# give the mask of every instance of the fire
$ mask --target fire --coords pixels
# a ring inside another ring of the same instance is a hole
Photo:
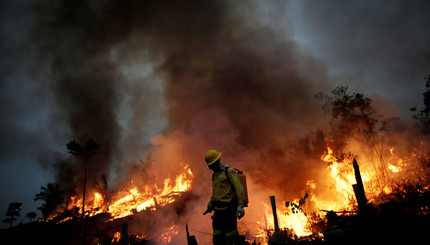
[[[357,183],[352,163],[353,155],[340,154],[335,148],[327,146],[326,151],[319,157],[318,174],[306,180],[306,186],[301,195],[288,200],[277,200],[278,208],[277,215],[279,227],[300,238],[322,235],[313,222],[317,219],[324,220],[327,211],[344,211],[348,213],[354,213],[357,209],[357,202],[352,185]],[[144,210],[154,210],[175,201],[180,194],[187,191],[191,188],[194,175],[190,167],[186,164],[180,163],[180,171],[175,175],[168,175],[157,181],[150,181],[143,185],[137,185],[132,181],[121,191],[117,191],[114,196],[105,196],[98,192],[88,194],[88,203],[86,203],[86,210],[90,216],[105,212],[111,215],[113,220],[128,216]],[[358,161],[366,196],[369,202],[375,203],[380,195],[388,195],[396,190],[393,186],[406,178],[405,176],[414,176],[409,173],[413,171],[419,174],[420,166],[419,159],[423,159],[428,162],[429,157],[414,151],[407,156],[400,155],[395,147],[391,146],[384,149],[386,159],[380,163],[360,152],[356,153],[359,155]],[[272,230],[274,222],[272,211],[268,200],[260,200],[261,207],[257,218],[249,223],[255,222],[258,226],[252,236],[264,244],[267,240],[267,230]],[[152,234],[151,239],[156,240],[158,244],[169,244],[179,232],[180,227],[176,225],[171,225],[162,230],[159,234]],[[82,200],[72,196],[69,203],[78,207],[82,207]],[[118,239],[118,234],[115,235],[114,239]]]
[[[312,223],[309,218],[311,214],[324,219],[326,211],[332,210],[337,211],[354,212],[356,203],[357,203],[352,185],[357,183],[352,164],[353,155],[344,155],[340,158],[336,157],[335,151],[328,146],[321,158],[322,162],[326,163],[326,167],[321,174],[320,179],[311,179],[306,182],[307,189],[310,195],[306,202],[300,199],[296,199],[291,203],[296,203],[294,207],[299,207],[298,203],[302,205],[300,209],[293,211],[290,205],[287,209],[278,207],[278,222],[281,229],[287,229],[299,237],[305,237],[311,235],[318,235],[318,231],[313,230]],[[359,159],[360,171],[366,195],[369,202],[377,203],[380,199],[378,197],[392,193],[397,183],[402,184],[406,179],[413,182],[414,178],[410,173],[412,171],[417,174],[421,174],[422,168],[420,162],[429,162],[429,157],[422,153],[411,152],[409,156],[400,156],[396,151],[396,147],[390,146],[385,149],[390,158],[385,160],[380,158],[378,162],[371,158],[365,156]],[[269,227],[273,222],[272,211],[268,204],[264,204],[264,211]]]
[[[400,172],[401,168],[399,166],[391,165],[393,164],[388,164],[388,169],[394,173],[396,173]]]
[[[341,159],[337,158],[333,149],[327,146],[327,150],[322,154],[321,159],[326,165],[321,175],[321,179],[315,180],[311,179],[306,182],[307,190],[310,194],[307,200],[296,199],[292,201],[293,205],[287,205],[287,208],[278,208],[278,222],[281,229],[287,229],[299,237],[305,237],[311,235],[318,235],[318,231],[313,231],[311,219],[309,219],[310,215],[314,215],[323,219],[326,210],[345,211],[354,211],[355,196],[352,186],[356,181],[352,164],[352,158],[348,157]],[[366,164],[362,163],[363,169],[361,173],[366,190],[375,190],[375,182],[373,181],[376,177],[375,173],[370,172]],[[269,224],[273,224],[273,220],[272,211],[268,204],[264,204],[265,215]],[[385,189],[386,193],[391,190]]]
[[[333,150],[328,146],[327,152],[322,155],[321,160],[328,164],[327,169],[326,169],[330,177],[327,181],[328,183],[332,183],[332,186],[334,186],[335,194],[336,199],[332,198],[330,202],[324,201],[316,201],[318,208],[328,210],[342,210],[350,209],[350,204],[349,200],[353,197],[354,193],[351,185],[355,183],[355,179],[354,175],[352,171],[352,165],[347,165],[343,162],[339,161],[334,155]]]
[[[139,212],[143,210],[152,209],[156,209],[157,206],[163,206],[172,202],[175,201],[175,196],[190,189],[194,175],[188,165],[184,165],[183,170],[185,171],[177,176],[173,182],[170,177],[165,179],[162,187],[154,186],[154,188],[149,188],[149,186],[145,186],[141,192],[138,187],[132,184],[132,188],[125,193],[109,206],[108,211],[115,218],[113,219],[124,217],[130,215],[135,211]]]
[[[282,229],[286,228],[293,231],[293,233],[299,237],[307,236],[312,234],[309,221],[305,214],[302,212],[292,213],[290,208],[287,212],[278,212],[277,215],[279,227]],[[265,202],[264,207],[265,211],[264,212],[266,217],[269,224],[273,224],[274,222],[272,213],[272,209]],[[274,227],[270,226],[272,229]],[[299,200],[294,200],[297,201]]]
[[[120,242],[121,238],[121,234],[119,231],[117,232],[113,235],[113,237],[111,241],[112,244],[116,244]]]
[[[178,231],[178,227],[177,225],[173,225],[163,230],[157,241],[159,243],[157,244],[165,245],[170,243],[173,237],[179,233]]]
[[[183,172],[179,174],[173,179],[169,177],[163,180],[163,185],[159,187],[154,183],[149,183],[145,186],[135,186],[132,180],[128,189],[128,190],[117,192],[114,198],[107,203],[99,192],[94,192],[92,201],[89,202],[93,204],[91,205],[86,204],[87,208],[88,216],[93,216],[100,213],[106,212],[110,213],[113,218],[111,219],[116,219],[131,215],[135,212],[139,212],[143,210],[154,210],[158,207],[174,202],[176,197],[182,193],[188,191],[191,187],[191,185],[194,175],[188,165],[181,163]],[[77,207],[81,210],[82,204],[82,199],[78,199],[75,197],[71,197],[70,204]],[[65,222],[63,220],[58,222]]]

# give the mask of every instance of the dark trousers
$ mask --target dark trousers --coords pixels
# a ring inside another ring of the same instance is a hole
[[[214,214],[212,218],[213,219],[212,223],[213,229],[213,241],[214,245],[224,245],[228,239],[231,244],[235,244],[239,245],[243,244],[247,244],[244,237],[238,234],[237,225],[237,218],[236,214],[237,210],[237,203],[229,203],[226,209],[222,210],[214,210]]]

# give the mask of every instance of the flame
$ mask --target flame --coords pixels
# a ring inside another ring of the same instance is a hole
[[[116,232],[113,236],[113,237],[111,241],[112,244],[118,244],[120,242],[121,238],[121,232],[117,231],[119,232]]]
[[[194,175],[188,165],[181,163],[183,172],[177,175],[174,179],[170,178],[164,179],[162,187],[158,187],[156,184],[150,183],[142,187],[137,186],[131,181],[128,190],[117,192],[114,199],[109,201],[109,205],[104,199],[102,194],[98,192],[93,192],[93,199],[88,203],[93,203],[90,205],[86,204],[87,208],[88,216],[93,216],[103,212],[107,212],[111,214],[113,218],[111,219],[116,219],[131,215],[135,212],[139,212],[143,210],[155,210],[158,206],[162,206],[174,202],[176,197],[182,193],[188,191],[191,187],[192,182]],[[78,207],[81,213],[82,199],[77,199],[75,196],[70,198],[70,206]],[[49,217],[51,219],[57,216],[58,214]],[[57,223],[65,222],[62,220]],[[69,217],[65,219],[71,219]]]
[[[325,214],[325,210],[346,211],[354,211],[355,196],[352,185],[356,183],[354,172],[352,165],[352,159],[347,157],[340,159],[337,158],[334,151],[331,147],[327,147],[326,151],[322,154],[321,159],[327,165],[322,174],[322,179],[316,181],[311,179],[306,182],[307,190],[310,195],[300,210],[293,213],[291,207],[283,208],[279,209],[278,214],[278,222],[281,229],[287,229],[299,237],[305,237],[313,234],[318,235],[318,231],[313,231],[311,222],[308,217],[312,213],[318,217],[323,218]],[[373,173],[365,162],[361,162],[360,166],[362,178],[365,188],[370,196],[379,194],[381,191],[385,193],[390,193],[391,189],[386,185],[380,192],[376,191],[376,182],[374,181],[377,176]],[[264,212],[270,227],[273,222],[272,211],[268,204],[264,203]],[[400,167],[391,169],[393,172],[400,171]],[[296,199],[291,202],[298,204],[301,199]],[[394,155],[394,148],[390,148],[389,151]],[[391,166],[396,167],[393,165],[388,165],[388,169]],[[322,184],[325,186],[320,186]]]
[[[391,164],[388,164],[388,169],[392,171],[393,173],[397,173],[400,172],[401,168],[399,166],[395,166]]]
[[[357,210],[355,196],[352,186],[356,181],[352,161],[352,155],[343,155],[335,149],[328,146],[320,157],[318,174],[306,180],[306,188],[302,193],[302,197],[305,192],[309,196],[304,203],[299,195],[291,200],[276,200],[282,204],[286,202],[300,204],[301,209],[293,212],[291,206],[278,205],[277,217],[280,228],[286,230],[299,238],[314,235],[321,235],[312,222],[311,217],[318,217],[324,219],[327,210],[353,212]],[[131,180],[126,189],[115,193],[114,197],[107,197],[98,192],[91,193],[86,204],[88,215],[92,216],[104,212],[109,212],[114,220],[123,217],[145,210],[155,210],[159,207],[166,205],[175,201],[180,194],[187,191],[191,188],[194,175],[190,167],[186,164],[180,163],[180,172],[175,175],[168,175],[164,178],[141,185],[136,185]],[[397,190],[393,187],[396,183],[400,183],[408,176],[414,176],[421,173],[420,161],[429,162],[430,157],[416,150],[408,155],[401,155],[396,147],[391,146],[384,148],[385,161],[380,163],[363,153],[357,152],[359,156],[358,161],[367,199],[371,202],[377,202],[380,195],[387,195]],[[253,238],[257,238],[263,244],[267,244],[267,231],[273,228],[273,214],[268,200],[259,202],[261,206],[255,219],[247,224],[254,222],[259,226],[252,231]],[[178,233],[179,227],[175,225],[171,225],[158,234],[152,234],[151,238],[159,244],[169,244]],[[73,196],[70,200],[72,206],[82,207],[82,200]],[[412,170],[415,175],[410,174]]]
[[[173,225],[165,229],[161,232],[161,234],[157,240],[157,244],[165,245],[170,243],[173,237],[179,233],[177,225]]]
[[[280,212],[278,211],[277,215],[279,227],[282,229],[286,228],[293,231],[293,233],[299,237],[307,236],[312,234],[309,221],[303,212],[291,213],[291,209],[289,212]],[[264,212],[266,217],[269,224],[273,224],[274,222],[272,211],[268,204],[264,203]],[[270,229],[274,229],[273,226],[269,225]],[[299,200],[294,200],[297,201]]]
[[[331,183],[335,192],[336,198],[330,197],[331,200],[315,200],[318,208],[328,210],[349,210],[351,209],[349,200],[353,197],[354,193],[351,185],[355,183],[355,177],[352,171],[352,165],[349,169],[344,167],[346,167],[344,162],[338,160],[335,156],[332,149],[329,147],[327,147],[327,152],[323,154],[321,158],[324,162],[328,163],[327,169],[326,169],[330,177],[327,181],[327,183]]]
[[[321,175],[321,179],[316,181],[312,179],[308,180],[306,184],[310,196],[300,211],[292,212],[291,208],[287,207],[278,212],[278,222],[281,229],[286,228],[299,237],[305,237],[311,235],[318,235],[318,231],[313,231],[312,227],[312,223],[308,218],[311,212],[318,217],[323,218],[326,210],[343,211],[350,212],[356,210],[355,205],[356,201],[354,192],[352,186],[356,181],[352,163],[352,156],[345,156],[341,159],[337,158],[333,149],[328,146],[326,150],[320,159],[328,165]],[[389,154],[390,158],[388,164],[381,161],[378,166],[374,161],[364,157],[359,161],[361,175],[367,198],[371,202],[377,203],[379,195],[386,195],[393,192],[393,186],[407,179],[413,178],[409,171],[413,170],[416,173],[423,171],[419,164],[420,160],[426,162],[430,159],[428,155],[421,153],[413,152],[408,156],[399,156],[396,152],[396,148],[392,146],[385,148]],[[272,211],[268,204],[264,204],[264,211],[268,224],[273,224],[273,220]],[[294,199],[293,203],[299,203],[299,199]],[[384,168],[390,171],[384,171]],[[383,173],[392,173],[387,175]]]
[[[183,166],[184,171],[185,172],[175,177],[174,183],[170,178],[165,178],[162,189],[155,186],[155,191],[145,185],[144,191],[139,191],[139,187],[132,185],[131,189],[121,197],[115,201],[109,206],[108,211],[115,219],[127,216],[133,214],[134,210],[138,212],[149,209],[156,209],[157,206],[163,206],[172,202],[175,201],[175,196],[190,189],[194,175],[188,165]]]

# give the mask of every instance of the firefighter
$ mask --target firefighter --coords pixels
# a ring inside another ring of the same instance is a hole
[[[208,204],[207,205],[207,211],[204,213],[215,211],[212,217],[213,235],[213,243],[216,245],[221,244],[225,244],[227,239],[232,244],[248,244],[243,236],[240,236],[237,229],[237,218],[242,218],[245,214],[244,208],[245,198],[244,190],[237,174],[236,170],[222,163],[220,158],[221,158],[222,153],[215,150],[210,150],[206,153],[205,158],[206,166],[213,171],[212,180],[212,195]]]

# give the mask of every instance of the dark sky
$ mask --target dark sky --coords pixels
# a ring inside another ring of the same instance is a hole
[[[256,1],[237,1],[231,6],[223,6],[220,11],[227,9],[237,14],[243,23],[243,30],[251,30],[257,34],[261,30],[269,30],[277,35],[268,35],[267,38],[277,37],[276,43],[289,42],[288,47],[301,50],[296,56],[298,72],[315,86],[321,79],[320,90],[327,93],[337,85],[348,85],[353,92],[359,92],[384,102],[381,108],[390,107],[389,116],[398,116],[406,120],[410,118],[409,108],[421,104],[425,81],[424,77],[430,74],[430,1],[399,1],[395,0],[375,1],[344,1],[340,0],[318,1]],[[73,83],[71,87],[52,87],[52,80],[58,78],[65,79],[64,74],[57,74],[51,59],[40,58],[40,47],[47,44],[46,56],[57,58],[63,47],[59,44],[67,43],[69,36],[44,39],[38,37],[45,35],[51,26],[44,27],[39,15],[44,11],[33,7],[36,1],[24,0],[7,0],[0,3],[0,100],[0,112],[2,116],[0,123],[0,184],[1,188],[0,215],[2,221],[9,202],[24,202],[23,210],[18,221],[25,219],[25,213],[35,210],[40,204],[33,201],[34,196],[42,185],[55,179],[56,174],[47,163],[67,156],[65,144],[76,136],[79,121],[72,117],[78,112],[62,113],[73,101],[67,101],[67,89],[73,89],[78,93],[84,93],[78,89],[82,84]],[[120,70],[107,80],[119,88],[114,94],[109,86],[101,94],[114,103],[116,112],[110,111],[112,106],[92,116],[97,120],[113,120],[103,130],[116,131],[111,135],[99,135],[110,144],[115,139],[133,144],[148,145],[151,137],[162,132],[168,123],[164,114],[165,104],[163,93],[168,93],[160,83],[153,83],[146,80],[163,79],[163,75],[154,77],[157,60],[143,51],[137,54],[143,57],[139,62],[152,61],[142,70],[130,57],[120,57],[114,68]],[[128,50],[129,46],[142,45],[114,36],[113,40],[107,41],[90,53],[88,67],[95,67],[99,59],[118,55],[113,50]],[[145,153],[128,151],[126,156],[120,152],[105,157],[121,157],[122,161],[135,161],[143,157]],[[144,99],[136,95],[129,98],[123,95],[136,93],[136,84],[142,80],[147,81],[145,86],[139,88],[143,90]],[[73,41],[84,42],[85,38],[80,31],[70,37],[73,48]],[[137,105],[144,105],[144,112],[131,109]],[[146,124],[145,128],[138,132],[135,124]],[[272,51],[272,47],[261,47],[261,54],[265,50]],[[70,58],[74,51],[64,51]],[[40,1],[45,3],[55,5],[53,1]],[[65,61],[59,59],[57,64],[61,66]],[[315,67],[315,69],[299,70],[304,68]],[[126,80],[119,86],[118,81]],[[77,31],[81,23],[77,22]],[[92,71],[83,71],[85,75]],[[134,120],[144,117],[149,119]],[[145,115],[135,116],[141,112]],[[126,14],[117,17],[125,18]],[[79,48],[86,50],[85,46]],[[84,101],[87,96],[83,94]]]

